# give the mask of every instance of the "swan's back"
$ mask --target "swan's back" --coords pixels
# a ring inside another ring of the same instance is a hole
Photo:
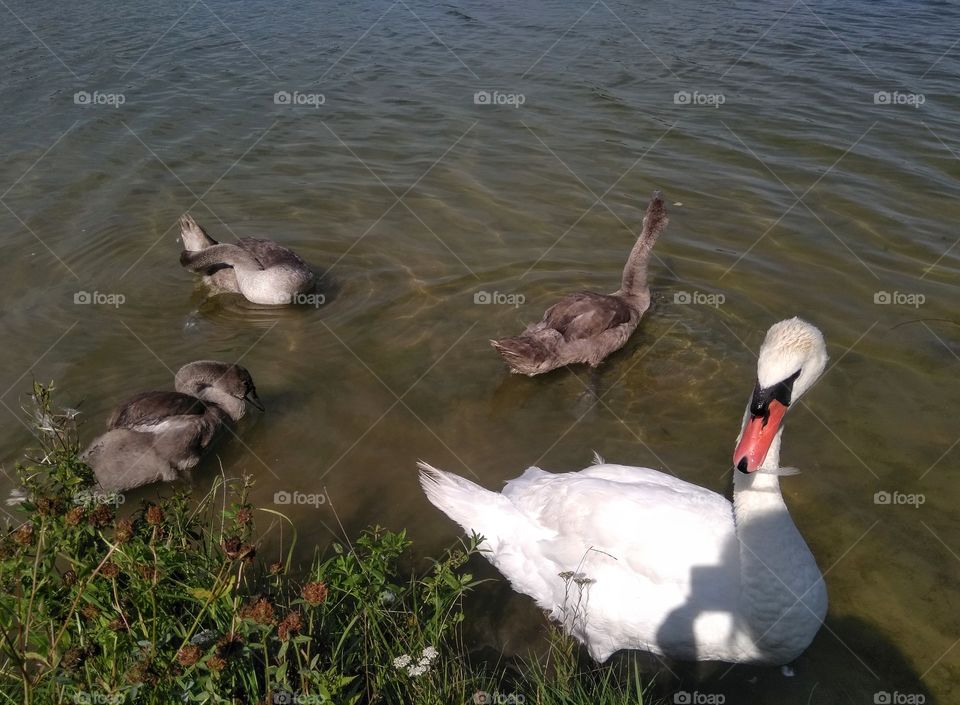
[[[718,494],[648,468],[600,464],[575,473],[553,474],[534,467],[507,483],[502,493],[490,492],[462,478],[421,465],[431,478],[423,481],[429,499],[463,527],[487,537],[488,559],[507,577],[515,589],[530,596],[590,647],[592,655],[602,661],[619,648],[638,648],[682,655],[704,641],[684,615],[715,615],[725,631],[736,611],[739,591],[739,557],[731,503]],[[676,614],[685,628],[661,633],[665,615]]]
[[[602,464],[575,473],[553,474],[533,467],[507,484],[502,494],[529,520],[554,534],[551,553],[556,560],[580,562],[585,553],[603,552],[638,574],[659,585],[672,584],[679,588],[689,582],[689,565],[713,565],[721,558],[735,534],[731,503],[718,494],[649,468]],[[588,556],[583,565],[597,562]]]
[[[308,266],[304,260],[291,250],[271,240],[256,238],[239,238],[236,244],[255,258],[265,270],[274,267],[284,267],[295,270],[309,270]]]

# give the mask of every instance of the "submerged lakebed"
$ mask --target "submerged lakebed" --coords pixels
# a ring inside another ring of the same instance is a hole
[[[787,505],[825,574],[831,606],[826,625],[788,679],[768,669],[692,667],[691,679],[730,702],[872,702],[877,693],[923,694],[927,703],[956,700],[958,545],[955,405],[960,328],[938,320],[955,317],[960,256],[953,224],[960,218],[955,36],[957,8],[935,2],[914,5],[906,22],[899,3],[800,4],[794,8],[596,5],[589,10],[556,4],[499,8],[346,4],[324,10],[268,4],[112,8],[96,2],[58,14],[16,3],[10,6],[47,48],[11,16],[1,31],[0,56],[11,70],[0,80],[4,251],[0,329],[8,343],[0,360],[7,420],[0,428],[0,452],[8,470],[31,440],[19,408],[33,378],[57,381],[59,402],[79,408],[83,442],[96,436],[113,406],[139,390],[171,388],[171,370],[195,359],[243,360],[268,411],[250,413],[194,475],[199,497],[219,472],[254,475],[253,502],[288,514],[296,528],[298,557],[373,523],[409,531],[422,555],[435,555],[461,532],[422,496],[414,465],[419,458],[495,489],[533,464],[559,472],[585,468],[595,450],[609,461],[654,467],[723,493],[762,334],[774,320],[801,314],[824,331],[833,366],[786,423],[782,460],[803,473],[782,480]],[[518,332],[561,294],[580,288],[613,292],[652,190],[663,189],[671,219],[649,271],[655,302],[633,338],[591,378],[581,369],[530,379],[509,376],[487,340]],[[232,296],[208,299],[178,262],[177,218],[188,209],[217,236],[271,237],[294,249],[324,275],[323,301],[287,308],[259,307]],[[542,648],[542,617],[502,581],[478,587],[466,612],[474,646],[512,652]],[[268,533],[262,554],[287,550],[291,530],[279,523]],[[130,506],[159,492],[151,487],[125,497]],[[584,390],[593,383],[604,397],[594,408]]]

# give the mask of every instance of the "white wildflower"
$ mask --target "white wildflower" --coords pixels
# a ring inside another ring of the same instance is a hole
[[[405,668],[411,664],[412,660],[411,656],[407,654],[403,654],[393,660],[393,665],[395,669],[400,670]]]
[[[413,677],[417,677],[424,674],[429,670],[429,666],[418,663],[417,665],[412,665],[407,668],[407,672],[409,676]]]
[[[428,663],[432,661],[437,658],[439,654],[436,648],[432,646],[428,646],[422,650],[422,655],[423,659],[426,659]]]

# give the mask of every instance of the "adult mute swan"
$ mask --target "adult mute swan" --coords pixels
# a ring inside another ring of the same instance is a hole
[[[618,649],[640,649],[683,660],[712,660],[781,665],[791,662],[811,643],[827,612],[826,588],[814,558],[789,515],[779,488],[779,457],[783,416],[823,373],[828,357],[820,330],[796,317],[771,326],[759,354],[757,382],[745,414],[734,454],[733,503],[714,492],[648,468],[599,463],[579,472],[554,474],[532,467],[496,494],[462,478],[421,463],[420,481],[429,500],[465,529],[484,536],[481,548],[516,590],[530,596],[587,647],[593,658],[602,662]]]
[[[650,293],[647,283],[647,269],[654,245],[669,221],[660,191],[655,191],[645,213],[642,230],[629,256],[623,272],[621,288],[609,295],[586,291],[569,294],[548,309],[539,322],[529,325],[521,335],[491,341],[491,345],[498,351],[513,373],[535,376],[570,364],[585,363],[594,369],[608,356],[623,346],[636,329],[641,318],[650,306]]]

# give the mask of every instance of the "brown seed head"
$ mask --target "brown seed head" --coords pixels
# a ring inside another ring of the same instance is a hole
[[[68,525],[76,526],[82,523],[85,517],[85,511],[83,507],[79,506],[75,506],[68,511],[65,517],[65,520]]]
[[[98,504],[90,514],[88,518],[89,525],[99,528],[107,525],[113,520],[114,512],[112,508],[106,504]]]
[[[276,618],[274,608],[269,599],[264,597],[261,597],[256,600],[241,608],[239,615],[242,619],[249,619],[259,624],[266,625],[273,624]]]
[[[13,533],[14,542],[21,546],[29,546],[33,540],[33,528],[32,524],[26,523],[22,525]]]
[[[162,524],[164,516],[163,512],[157,504],[151,504],[146,511],[145,516],[147,523],[152,526],[158,526]]]
[[[177,657],[177,661],[183,666],[188,667],[197,663],[202,655],[202,649],[198,645],[188,644],[179,650]]]
[[[278,626],[278,635],[281,640],[287,640],[292,633],[300,632],[302,625],[302,620],[299,611],[293,611],[288,614]]]
[[[133,537],[134,531],[134,526],[132,521],[126,518],[118,519],[115,525],[115,540],[119,543],[124,543],[128,541]]]
[[[327,586],[322,582],[312,582],[306,584],[302,591],[302,596],[307,603],[311,605],[317,605],[322,604],[326,600],[328,592]]]

